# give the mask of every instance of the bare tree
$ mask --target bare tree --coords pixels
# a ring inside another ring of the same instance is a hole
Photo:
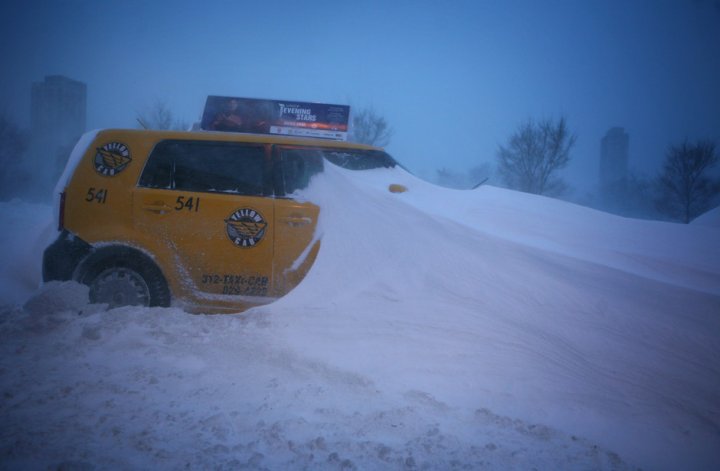
[[[168,130],[184,130],[188,128],[186,123],[176,119],[167,103],[161,100],[156,100],[151,106],[147,107],[145,111],[138,114],[137,119],[140,127],[147,129]]]
[[[695,144],[690,144],[686,139],[680,146],[672,146],[668,149],[662,171],[657,180],[658,197],[656,203],[658,210],[671,217],[679,219],[687,223],[711,208],[715,198],[720,192],[720,182],[711,178],[707,175],[708,171],[720,161],[720,157],[716,152],[714,143],[707,141],[700,141]]]
[[[385,118],[380,115],[372,108],[363,108],[358,111],[353,113],[351,139],[354,142],[383,147],[388,145],[392,137],[393,131],[389,126]]]
[[[497,155],[499,173],[510,188],[537,194],[551,194],[556,195],[562,193],[566,187],[565,183],[555,176],[556,172],[566,166],[570,158],[570,151],[576,140],[576,136],[570,134],[564,117],[560,118],[556,124],[551,118],[537,122],[529,120],[518,129],[510,138],[506,147],[500,146]]]
[[[24,161],[25,153],[28,147],[28,139],[26,133],[20,130],[16,124],[10,120],[4,115],[0,115],[0,198],[4,199],[17,195],[29,181],[30,174]]]

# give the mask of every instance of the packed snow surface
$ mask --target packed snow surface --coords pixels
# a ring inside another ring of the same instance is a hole
[[[299,197],[317,202],[322,208],[318,230],[323,242],[316,263],[299,287],[277,302],[234,315],[190,315],[177,308],[122,308],[111,310],[87,302],[87,288],[74,283],[39,283],[42,248],[54,237],[51,208],[19,202],[2,203],[0,318],[0,469],[720,469],[720,229],[714,215],[704,223],[686,225],[626,219],[555,200],[484,186],[470,192],[430,186],[398,169],[352,172],[329,166]],[[390,182],[408,186],[407,193],[389,193]]]

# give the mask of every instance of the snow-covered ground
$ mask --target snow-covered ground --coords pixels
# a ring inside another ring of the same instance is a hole
[[[555,200],[489,187],[468,191],[442,189],[418,180],[398,169],[351,172],[330,167],[303,196],[321,204],[322,249],[310,274],[296,290],[275,303],[234,315],[191,315],[177,309],[110,309],[86,303],[86,288],[73,283],[49,283],[39,289],[41,250],[53,236],[51,208],[19,202],[1,203],[0,305],[0,469],[605,469],[720,469],[720,220],[717,210],[691,225],[625,219]],[[388,183],[405,183],[408,193],[388,193]]]

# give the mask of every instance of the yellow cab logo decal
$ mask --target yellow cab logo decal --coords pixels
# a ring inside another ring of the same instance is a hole
[[[124,144],[117,142],[111,142],[97,148],[94,160],[94,165],[97,172],[104,176],[114,176],[124,170],[132,160],[130,154],[129,148]]]
[[[259,212],[249,208],[235,210],[226,221],[226,231],[229,238],[235,246],[244,248],[253,247],[259,243],[265,234],[267,223]]]

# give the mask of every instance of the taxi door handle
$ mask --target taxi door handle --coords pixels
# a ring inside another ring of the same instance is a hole
[[[304,226],[310,224],[313,220],[309,217],[295,216],[283,217],[282,221],[289,225],[293,227],[297,227]]]
[[[143,209],[146,211],[156,213],[160,215],[163,215],[169,212],[172,208],[163,202],[153,202],[155,203],[147,204],[143,205]]]

